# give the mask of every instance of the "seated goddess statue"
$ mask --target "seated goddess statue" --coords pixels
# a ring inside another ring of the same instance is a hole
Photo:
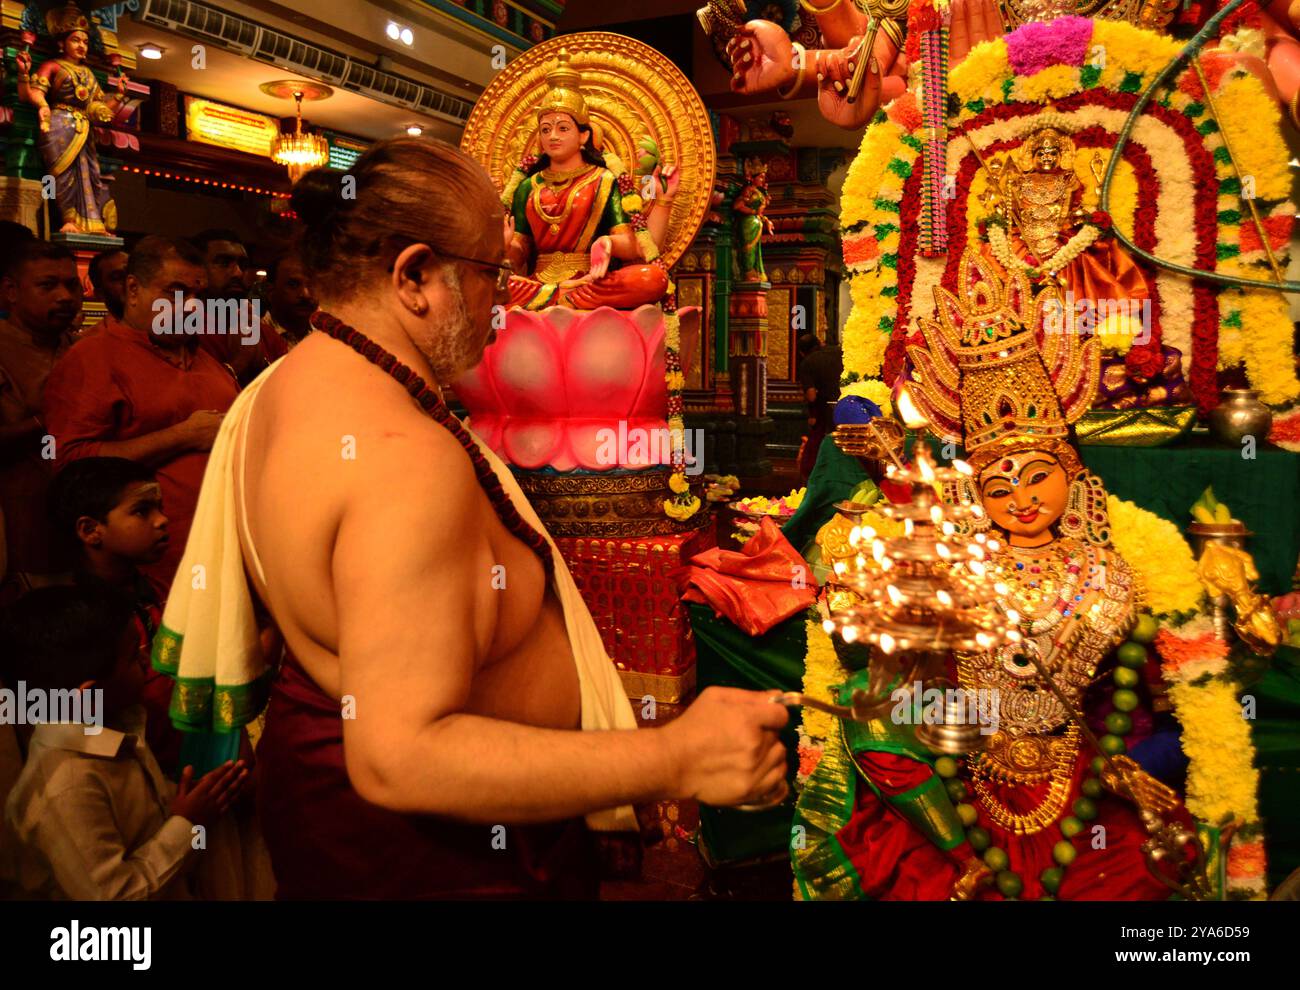
[[[540,155],[526,160],[506,187],[508,258],[518,274],[510,279],[510,306],[536,310],[562,305],[587,311],[604,305],[627,310],[663,299],[670,280],[664,266],[654,263],[664,238],[680,175],[674,167],[656,168],[646,183],[647,203],[627,179],[612,172],[600,150],[598,130],[590,120],[579,73],[569,65],[569,54],[562,49],[552,70],[547,73],[548,92],[536,109]]]

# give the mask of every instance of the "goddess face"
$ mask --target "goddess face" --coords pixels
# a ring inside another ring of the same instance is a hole
[[[64,56],[77,63],[84,61],[88,53],[88,36],[86,32],[77,30],[68,34],[61,45]]]
[[[1047,172],[1055,170],[1059,164],[1061,148],[1050,138],[1046,138],[1035,148],[1034,159],[1039,171]]]
[[[980,493],[982,503],[994,525],[1006,532],[1012,545],[1034,546],[1051,541],[1049,529],[1064,513],[1069,489],[1069,481],[1066,471],[1052,454],[1041,451],[1027,451],[1001,458],[986,467],[980,477]]]
[[[550,157],[552,162],[567,160],[579,152],[588,139],[589,133],[580,132],[577,121],[571,115],[561,112],[545,114],[539,123],[539,137],[541,150]]]

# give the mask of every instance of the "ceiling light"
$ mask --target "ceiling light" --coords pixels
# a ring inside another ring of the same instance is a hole
[[[297,112],[294,132],[277,135],[272,144],[271,157],[276,162],[289,167],[291,180],[295,183],[302,173],[311,168],[327,164],[329,159],[328,143],[323,137],[304,131],[302,125],[301,103],[303,98],[303,92],[294,92]]]
[[[409,136],[416,137],[423,135],[423,126],[416,124],[411,124],[406,127],[406,132]]]
[[[145,44],[138,47],[139,55],[143,58],[151,60],[158,60],[162,58],[165,50],[154,44]]]
[[[401,28],[396,22],[390,21],[387,24],[386,34],[392,40],[396,41],[400,39],[401,32]]]
[[[405,46],[412,46],[414,41],[413,31],[409,28],[403,28],[400,33],[400,39]]]

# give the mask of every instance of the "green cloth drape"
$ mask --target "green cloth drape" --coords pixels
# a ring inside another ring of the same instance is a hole
[[[805,546],[834,514],[834,503],[848,498],[868,475],[856,459],[840,451],[830,436],[826,436],[822,441],[803,501],[795,512],[782,527],[782,533],[795,549],[802,552]]]
[[[1253,697],[1256,702],[1255,718],[1251,724],[1253,742],[1256,748],[1255,764],[1260,769],[1259,809],[1264,825],[1266,850],[1268,858],[1268,886],[1273,889],[1292,872],[1300,868],[1300,649],[1281,647],[1259,680],[1245,686],[1242,697]]]
[[[801,691],[806,647],[805,616],[802,612],[779,624],[763,636],[751,638],[726,619],[717,617],[708,605],[686,604],[696,641],[698,682],[702,691],[705,686],[725,686],[756,690]],[[716,864],[741,862],[778,852],[789,847],[794,803],[793,789],[790,798],[780,806],[760,812],[748,812],[704,806],[700,807],[702,845],[710,861]],[[792,785],[797,762],[797,728],[801,720],[800,709],[791,709],[789,723],[781,735],[790,759],[788,777]]]
[[[1273,596],[1288,591],[1300,551],[1300,456],[1267,444],[1258,445],[1253,459],[1243,458],[1241,448],[1221,445],[1203,437],[1191,437],[1174,446],[1145,448],[1082,445],[1079,449],[1086,466],[1102,478],[1109,493],[1138,505],[1184,528],[1191,522],[1190,508],[1204,489],[1212,485],[1217,496],[1255,535],[1246,542],[1260,573],[1260,590]]]

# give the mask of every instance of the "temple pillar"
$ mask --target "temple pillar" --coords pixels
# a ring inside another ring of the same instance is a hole
[[[729,304],[729,368],[734,411],[737,417],[736,428],[735,474],[757,477],[771,472],[771,463],[767,456],[767,442],[776,424],[767,415],[767,350],[768,318],[767,293],[771,286],[766,282],[733,283]]]
[[[10,175],[0,175],[0,219],[20,223],[28,227],[39,236],[42,225],[40,220],[44,204],[41,182]]]

